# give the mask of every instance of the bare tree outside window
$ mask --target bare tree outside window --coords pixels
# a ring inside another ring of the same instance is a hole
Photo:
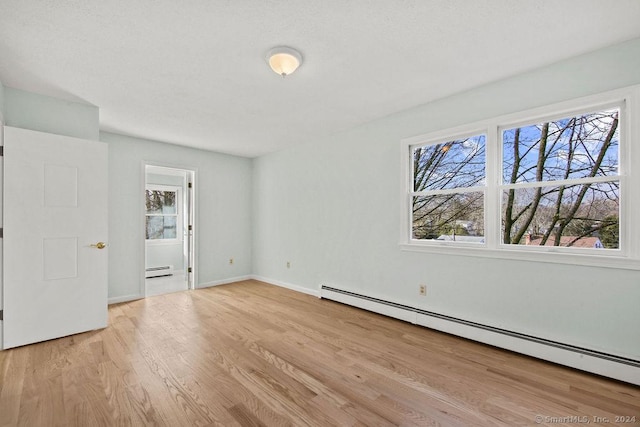
[[[146,209],[146,240],[154,240],[177,239],[177,233],[178,207],[177,191],[146,189],[146,195],[145,199]]]
[[[484,194],[483,189],[485,178],[485,148],[486,138],[484,134],[471,137],[413,148],[413,199],[412,206],[413,238],[431,240],[456,240],[456,236],[471,236],[471,238],[457,239],[482,243],[484,234]]]
[[[608,109],[590,113],[500,130],[502,155],[501,176],[501,242],[510,245],[550,246],[608,249],[619,249],[620,184],[619,173],[619,109]],[[412,238],[418,240],[442,240],[484,243],[486,172],[485,135],[475,135],[470,137],[412,147],[412,190],[411,194]]]
[[[619,179],[619,110],[613,109],[509,129],[502,131],[503,166],[502,241],[506,244],[605,248],[618,249],[620,196]]]

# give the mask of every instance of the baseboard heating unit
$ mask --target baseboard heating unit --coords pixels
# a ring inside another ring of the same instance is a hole
[[[524,334],[432,312],[323,285],[322,284],[319,297],[364,309],[415,324],[530,356],[589,372],[634,384],[640,385],[640,361],[628,358]]]
[[[146,268],[145,273],[145,278],[161,277],[166,276],[170,276],[174,273],[172,265],[163,266]]]

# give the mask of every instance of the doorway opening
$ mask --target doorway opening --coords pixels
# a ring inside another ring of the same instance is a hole
[[[145,296],[149,296],[194,289],[195,265],[194,249],[195,171],[191,170],[145,164],[145,202],[144,217],[145,231]]]

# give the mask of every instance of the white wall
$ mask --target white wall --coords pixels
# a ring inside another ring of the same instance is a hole
[[[99,110],[96,106],[74,102],[66,101],[13,88],[6,87],[4,91],[5,103],[5,124],[9,126],[85,139],[98,140],[99,132]]]
[[[4,86],[1,81],[0,84],[0,116],[3,117],[4,117],[4,100],[5,96],[4,92],[5,90]]]
[[[165,185],[169,185],[183,187],[185,177],[186,173],[182,172],[181,176],[173,175],[164,175],[156,173],[146,173],[146,181],[148,184]]]
[[[122,300],[142,295],[143,284],[140,279],[145,264],[143,247],[144,243],[143,214],[144,162],[160,165],[196,170],[195,184],[196,198],[196,255],[197,287],[229,280],[251,274],[251,183],[252,163],[250,159],[193,149],[109,133],[100,133],[100,140],[109,143],[109,250],[109,301]],[[234,258],[234,264],[229,264],[229,258]]]
[[[315,291],[323,284],[468,320],[632,358],[640,359],[640,275],[639,271],[431,254],[401,251],[398,245],[400,234],[400,140],[412,136],[616,88],[640,83],[640,38],[611,48],[574,58],[387,117],[349,131],[259,158],[254,161],[253,187],[254,197],[253,271],[257,276]],[[428,296],[420,299],[417,290],[420,283],[428,284]]]

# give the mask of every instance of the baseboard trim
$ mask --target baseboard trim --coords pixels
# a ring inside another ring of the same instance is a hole
[[[108,298],[108,305],[132,301],[144,298],[144,295],[139,294],[135,294],[133,295],[129,295],[114,297]]]
[[[216,286],[224,285],[242,281],[249,280],[254,277],[250,275],[243,275],[245,276],[240,276],[224,279],[203,283],[197,285],[195,289],[201,289]]]
[[[314,296],[320,298],[320,290],[315,290],[300,286],[277,280],[268,278],[262,276],[256,275],[252,275],[251,279],[260,281],[269,284],[289,289],[298,292]]]
[[[245,280],[249,280],[253,278],[253,277],[249,275],[244,275],[246,276],[241,276],[225,279],[209,282],[197,285],[195,289],[198,289],[221,285],[228,284]],[[132,301],[145,298],[145,295],[141,294],[133,294],[129,295],[113,297],[108,298],[108,305]]]
[[[607,358],[595,351],[582,351],[578,348],[572,348],[543,340],[514,333],[510,333],[470,322],[454,321],[444,316],[366,296],[323,286],[321,290],[321,297],[426,327],[468,339],[530,356],[577,369],[593,373],[640,386],[640,369],[637,361],[621,357],[616,361],[614,355]]]

